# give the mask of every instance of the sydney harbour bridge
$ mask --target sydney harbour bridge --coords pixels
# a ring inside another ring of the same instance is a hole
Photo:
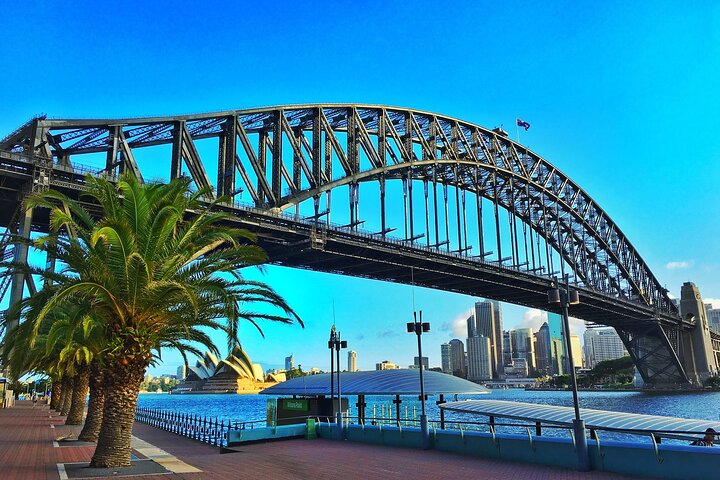
[[[125,171],[147,181],[189,176],[197,188],[213,187],[206,200],[227,199],[216,206],[232,213],[239,225],[254,231],[273,264],[430,287],[552,311],[546,295],[554,282],[568,274],[573,289],[579,291],[581,303],[571,307],[571,315],[592,324],[615,327],[647,385],[659,387],[691,385],[718,369],[720,334],[709,330],[698,292],[684,288],[680,311],[633,245],[605,211],[575,182],[545,159],[507,137],[503,131],[428,112],[375,105],[329,104],[325,105],[293,105],[171,117],[61,120],[37,116],[0,140],[0,224],[8,230],[1,244],[4,260],[27,261],[27,249],[10,241],[12,232],[25,236],[48,229],[48,211],[24,211],[22,201],[30,192],[53,188],[77,198],[88,174],[113,179]],[[11,303],[36,290],[33,279],[15,275],[0,283],[0,297],[9,292]]]

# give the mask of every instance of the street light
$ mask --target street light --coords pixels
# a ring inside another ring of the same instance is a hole
[[[331,369],[330,383],[331,389],[330,396],[332,406],[334,403],[334,351],[333,353],[336,337],[335,324],[331,328],[330,337],[328,343],[328,347],[330,351]]]
[[[340,332],[336,332],[334,324],[333,325],[328,343],[328,346],[330,350],[331,358],[331,404],[334,403],[334,376],[333,367],[334,363],[333,356],[333,350],[335,350],[337,369],[337,383],[338,399],[336,415],[338,427],[341,427],[342,423],[341,389],[340,382],[340,350],[343,348],[347,348],[347,341],[341,341]]]
[[[422,311],[420,311],[420,319],[418,322],[417,313],[414,311],[414,322],[407,322],[407,333],[415,333],[417,336],[420,378],[420,389],[421,411],[421,416],[420,418],[421,424],[422,448],[426,450],[430,448],[428,424],[425,405],[424,379],[423,374],[423,361],[422,350],[421,335],[430,331],[430,324],[427,322],[422,323]]]
[[[576,305],[580,303],[578,291],[574,290],[570,290],[569,281],[569,275],[565,273],[563,289],[561,288],[556,278],[552,289],[548,290],[548,304],[562,307],[563,327],[565,334],[565,344],[570,371],[571,388],[573,395],[573,403],[575,415],[573,422],[573,428],[577,454],[578,458],[578,471],[589,471],[590,469],[586,433],[584,421],[580,417],[579,402],[578,397],[576,376],[574,366],[570,336],[569,318],[569,314],[568,310],[570,305]]]

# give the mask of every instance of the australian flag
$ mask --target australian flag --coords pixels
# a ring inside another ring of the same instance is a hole
[[[517,126],[522,127],[527,131],[530,127],[530,125],[528,122],[524,121],[521,119],[517,118],[516,121]]]

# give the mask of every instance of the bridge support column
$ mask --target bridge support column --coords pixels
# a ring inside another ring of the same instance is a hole
[[[25,282],[25,273],[19,272],[14,274],[10,294],[9,307],[21,301],[23,297]],[[19,221],[18,234],[26,239],[30,237],[33,209],[23,210],[20,214]],[[28,245],[18,242],[15,245],[13,262],[21,264],[27,265],[28,253]],[[17,325],[17,322],[9,322],[7,326],[7,332]]]
[[[695,326],[692,330],[681,333],[682,357],[683,365],[691,382],[698,387],[709,377],[718,373],[718,365],[714,354],[706,311],[698,288],[691,282],[685,282],[681,289],[680,313],[683,318],[694,318]]]

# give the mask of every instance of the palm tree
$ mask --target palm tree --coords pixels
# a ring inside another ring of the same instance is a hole
[[[139,388],[154,352],[165,346],[199,354],[198,344],[217,353],[207,329],[223,330],[231,344],[237,342],[238,323],[246,319],[258,328],[261,321],[301,322],[295,313],[273,289],[264,283],[244,280],[239,272],[243,267],[262,264],[266,259],[264,252],[253,244],[255,238],[249,231],[233,227],[233,215],[212,210],[215,205],[201,202],[207,191],[189,192],[189,179],[174,180],[168,184],[141,185],[133,176],[123,176],[116,185],[106,180],[88,177],[85,198],[101,209],[98,222],[78,203],[57,192],[49,191],[28,197],[27,208],[45,207],[50,209],[50,234],[36,240],[33,246],[57,259],[63,270],[52,274],[40,269],[28,268],[28,273],[51,276],[57,292],[37,311],[24,317],[38,329],[46,317],[70,304],[77,305],[103,327],[106,345],[103,355],[106,390],[103,420],[91,467],[115,467],[130,465],[130,439]],[[263,304],[280,309],[278,314],[254,310],[252,306]]]
[[[90,386],[91,373],[99,369],[100,358],[104,348],[104,333],[100,325],[90,317],[82,314],[82,310],[76,305],[66,305],[65,308],[56,311],[46,340],[48,352],[60,344],[60,350],[57,356],[57,366],[63,371],[74,375],[74,380],[71,404],[66,421],[66,425],[77,425],[82,424],[86,397]],[[99,425],[102,415],[103,400],[99,400],[98,397],[104,398],[102,387],[98,389],[97,379],[93,378],[93,388],[91,392],[88,410],[89,429]],[[85,439],[91,438],[91,433],[84,428]]]

